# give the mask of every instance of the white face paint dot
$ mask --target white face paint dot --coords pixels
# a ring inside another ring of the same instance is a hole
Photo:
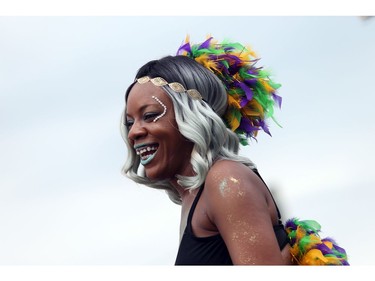
[[[151,97],[156,100],[163,108],[164,109],[162,113],[153,120],[153,122],[155,122],[166,114],[167,109],[164,103],[160,101],[161,100],[154,96]]]

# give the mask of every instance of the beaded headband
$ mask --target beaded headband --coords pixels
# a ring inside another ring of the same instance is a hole
[[[148,76],[143,76],[145,77],[138,78],[137,81],[140,84],[144,84],[150,81],[154,85],[159,87],[168,85],[172,90],[178,93],[181,93],[186,92],[192,99],[197,100],[202,100],[202,96],[201,95],[196,89],[192,89],[186,90],[183,85],[177,82],[168,83],[166,80],[160,77],[151,78]]]
[[[248,145],[248,139],[256,137],[259,130],[262,130],[271,136],[271,134],[265,121],[268,118],[272,118],[276,124],[280,126],[273,117],[273,109],[275,104],[281,107],[282,98],[276,94],[276,91],[281,85],[274,82],[269,78],[269,73],[262,69],[263,68],[254,66],[259,60],[251,49],[240,44],[226,41],[218,43],[210,37],[202,43],[192,45],[187,37],[184,44],[177,50],[177,55],[186,56],[193,59],[214,73],[222,82],[227,92],[228,103],[228,107],[223,119],[227,126],[229,128],[237,134],[242,145]]]

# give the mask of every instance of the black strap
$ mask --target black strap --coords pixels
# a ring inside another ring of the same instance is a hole
[[[194,211],[201,195],[203,191],[204,185],[206,183],[203,183],[198,192],[194,200],[189,212],[187,222],[187,228],[190,234],[191,232],[192,234],[192,225],[191,227],[192,218]]]
[[[279,223],[281,223],[281,215],[275,200],[272,194],[267,185],[263,179],[260,175],[257,169],[253,169],[254,173],[260,178],[267,188],[267,190],[268,190],[275,205],[278,215]]]

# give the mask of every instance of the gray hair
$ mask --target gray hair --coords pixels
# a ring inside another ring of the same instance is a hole
[[[184,137],[194,143],[190,161],[195,174],[194,176],[188,176],[176,175],[179,184],[183,187],[192,190],[199,187],[204,183],[207,173],[216,160],[228,159],[242,163],[255,170],[255,164],[247,158],[238,155],[239,145],[239,137],[225,125],[223,120],[227,105],[227,93],[222,83],[216,75],[192,59],[185,56],[169,56],[161,59],[151,61],[139,69],[135,79],[145,76],[153,77],[161,77],[170,83],[177,82],[181,84],[187,89],[197,89],[202,96],[203,100],[194,100],[184,92],[178,93],[172,90],[168,85],[162,86],[167,95],[171,98],[179,131]],[[127,97],[134,83],[129,86],[126,93],[124,113],[121,118],[121,134],[126,144],[128,151],[128,156],[121,172],[135,182],[154,188],[165,190],[173,202],[181,205],[181,198],[177,191],[167,180],[159,181],[152,181],[146,177],[143,168],[140,164],[140,158],[129,143],[125,117]]]

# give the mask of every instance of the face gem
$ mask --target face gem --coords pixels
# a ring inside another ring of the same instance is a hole
[[[151,97],[156,100],[163,108],[164,109],[162,113],[156,117],[154,117],[156,118],[152,121],[155,122],[166,114],[167,109],[166,105],[162,102],[157,97],[153,96]]]

